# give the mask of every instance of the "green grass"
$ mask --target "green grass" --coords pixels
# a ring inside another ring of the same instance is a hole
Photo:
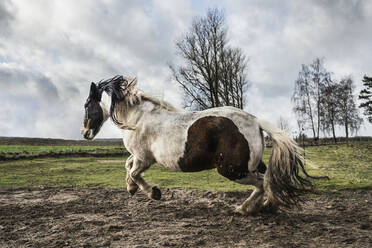
[[[125,157],[105,158],[81,157],[75,157],[73,158],[45,158],[29,160],[20,160],[0,163],[0,188],[11,188],[43,186],[74,186],[93,187],[116,188],[125,188],[125,170],[124,165]],[[185,173],[173,172],[165,169],[159,165],[155,165],[144,173],[144,178],[150,182],[164,188],[177,188],[184,187],[196,189],[235,190],[241,190],[249,188],[232,182],[219,175],[215,170],[192,173]]]
[[[212,170],[190,173],[172,172],[164,169],[161,165],[156,165],[144,173],[144,178],[162,188],[185,188],[205,190],[233,191],[240,190],[245,190],[253,187],[246,185],[241,185],[233,182],[225,178],[218,174],[216,170]]]
[[[312,175],[324,175],[329,176],[331,180],[318,180],[314,181],[315,186],[321,189],[334,190],[372,190],[372,143],[352,143],[350,144],[328,146],[312,147],[306,149],[306,157],[319,167],[318,169],[308,168],[308,172]]]
[[[11,188],[41,186],[73,186],[98,187],[119,188],[124,187],[125,182],[124,178],[125,174],[124,163],[123,165],[124,158],[117,157],[113,158],[72,157],[70,158],[45,158],[29,160],[19,160],[0,163],[0,188]]]
[[[12,188],[42,186],[71,186],[117,188],[125,188],[125,174],[124,163],[125,157],[108,157],[104,158],[86,157],[62,157],[60,158],[44,158],[29,160],[21,160],[0,162],[0,188]],[[332,146],[310,147],[306,148],[306,157],[311,159],[320,168],[316,169],[308,167],[308,172],[312,175],[328,175],[332,180],[318,180],[314,182],[318,190],[322,191],[335,190],[372,190],[372,143],[356,144]],[[158,165],[154,165],[143,174],[146,180],[163,188],[186,188],[230,191],[247,189],[251,186],[240,185],[223,178],[214,170],[195,173],[182,173],[169,171]],[[263,161],[267,162],[272,149],[266,149]],[[84,147],[88,149],[104,148],[102,147]],[[26,148],[13,148],[8,150],[17,149],[21,150]],[[66,148],[58,146],[62,149]]]

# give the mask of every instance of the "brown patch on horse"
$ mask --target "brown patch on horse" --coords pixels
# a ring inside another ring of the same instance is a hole
[[[248,163],[250,156],[249,146],[247,141],[234,123],[229,119],[225,117],[208,116],[199,119],[192,124],[189,128],[185,149],[184,156],[178,160],[179,165],[182,171],[187,172],[193,172],[216,168],[220,174],[231,180],[241,179],[248,175]]]

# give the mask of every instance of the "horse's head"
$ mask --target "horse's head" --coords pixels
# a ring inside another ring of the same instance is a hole
[[[136,83],[136,79],[125,78],[122,76],[115,76],[115,77],[99,82],[98,86],[92,82],[91,85],[89,95],[84,106],[85,108],[85,112],[82,133],[85,139],[93,139],[99,131],[104,122],[111,116],[112,121],[121,128],[126,127],[123,129],[130,129],[120,120],[125,112],[119,110],[119,120],[115,110],[117,105],[122,104],[122,106],[127,106],[135,104],[139,101],[135,88]],[[105,92],[105,99],[104,103],[101,102],[103,92]]]
[[[102,125],[106,118],[105,117],[104,110],[101,103],[102,91],[96,84],[92,82],[91,85],[89,95],[84,106],[85,110],[85,114],[83,123],[84,129],[83,127],[82,133],[83,137],[90,140],[94,138],[99,131]]]

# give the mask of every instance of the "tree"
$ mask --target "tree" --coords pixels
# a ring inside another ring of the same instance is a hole
[[[329,77],[325,84],[321,85],[320,91],[322,96],[320,102],[321,110],[322,110],[320,115],[321,121],[321,127],[322,131],[327,133],[331,132],[335,143],[337,142],[336,134],[335,131],[335,127],[339,121],[340,117],[340,111],[338,95],[340,85],[334,81]]]
[[[324,64],[324,60],[319,58],[316,58],[310,66],[311,70],[312,80],[314,88],[313,93],[313,97],[316,104],[315,113],[316,113],[317,125],[316,124],[317,130],[317,135],[316,140],[319,140],[319,132],[321,124],[321,119],[322,111],[321,104],[322,98],[321,89],[329,80],[330,82],[330,73],[325,69]]]
[[[363,83],[364,89],[361,90],[358,98],[363,101],[359,106],[359,108],[364,108],[364,115],[367,116],[368,121],[371,123],[372,123],[372,77],[367,77],[366,74],[363,78]]]
[[[326,82],[330,80],[330,74],[325,68],[323,59],[317,58],[309,65],[302,65],[299,73],[298,78],[295,82],[295,89],[293,94],[292,99],[295,105],[293,109],[299,120],[304,123],[306,128],[310,128],[312,130],[314,139],[319,141],[319,134],[321,123],[321,117],[322,113],[321,104],[321,88]]]
[[[293,101],[295,105],[293,109],[296,115],[298,120],[302,123],[303,128],[305,128],[305,124],[310,125],[311,130],[312,128],[314,139],[316,136],[314,120],[314,115],[312,94],[310,74],[309,66],[303,64],[299,73],[298,78],[295,82],[295,88],[294,93],[292,97],[292,101]]]
[[[359,117],[358,110],[355,103],[353,92],[355,87],[352,78],[349,76],[342,79],[339,84],[339,89],[337,93],[340,105],[340,113],[339,124],[344,126],[345,130],[345,135],[348,140],[349,132],[355,133],[359,130],[362,123],[363,119]]]
[[[277,124],[278,128],[280,128],[282,130],[286,131],[288,134],[290,131],[290,126],[288,120],[284,118],[281,116],[280,115],[278,121],[277,119]]]
[[[184,60],[184,64],[176,67],[169,65],[175,80],[183,89],[185,106],[194,109],[200,110],[215,107],[228,105],[243,108],[244,102],[244,93],[248,87],[247,74],[247,59],[239,48],[233,48],[227,45],[227,30],[225,26],[225,21],[223,13],[216,9],[210,9],[207,13],[206,17],[198,17],[194,19],[189,32],[180,40],[176,42],[176,46],[178,53]]]

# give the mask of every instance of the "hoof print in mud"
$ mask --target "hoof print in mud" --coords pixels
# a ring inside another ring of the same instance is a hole
[[[160,200],[161,198],[161,191],[155,186],[153,187],[152,188],[151,196],[150,197],[155,200]]]

